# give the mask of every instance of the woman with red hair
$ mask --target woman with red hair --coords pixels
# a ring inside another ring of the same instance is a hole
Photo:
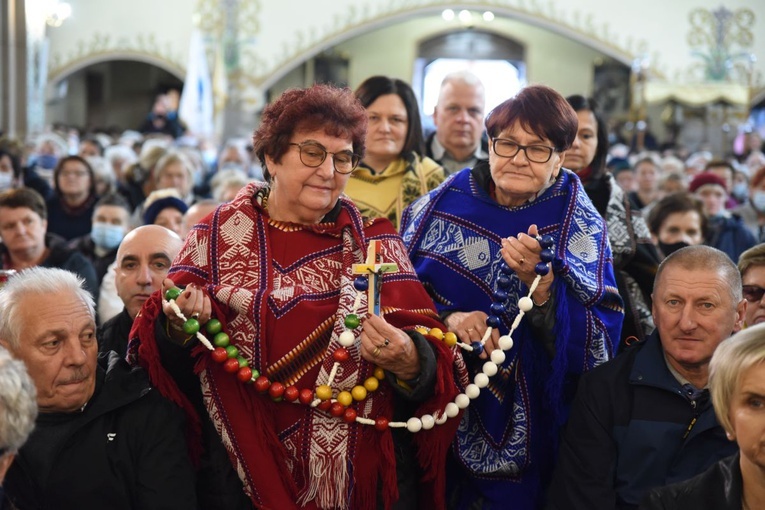
[[[458,419],[434,428],[435,416],[457,395],[453,365],[460,360],[445,344],[414,329],[442,328],[430,299],[413,270],[401,240],[387,219],[365,220],[343,192],[350,175],[363,155],[367,118],[365,110],[349,90],[319,85],[306,89],[290,89],[264,110],[260,126],[254,135],[254,150],[263,165],[266,182],[251,183],[192,229],[165,282],[166,301],[155,295],[137,316],[129,356],[147,367],[157,388],[188,410],[194,428],[218,432],[206,441],[202,467],[222,441],[230,465],[221,467],[235,470],[251,505],[260,508],[372,508],[396,504],[397,508],[435,508],[444,506],[444,463]],[[202,508],[247,508],[239,501],[224,503],[217,499],[228,491],[215,483],[213,470],[200,473]],[[204,323],[215,344],[197,344],[193,333]],[[360,277],[359,266],[398,271]]]

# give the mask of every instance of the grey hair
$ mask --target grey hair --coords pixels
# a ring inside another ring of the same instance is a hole
[[[23,362],[13,358],[5,348],[0,347],[0,449],[7,453],[16,453],[25,442],[33,429],[38,412],[36,400],[36,390]]]
[[[485,88],[481,80],[476,75],[469,71],[463,70],[452,72],[444,77],[441,83],[441,90],[448,84],[451,83],[462,84],[474,87],[480,87],[483,91]]]
[[[709,381],[710,393],[715,413],[719,422],[727,432],[734,432],[730,417],[730,408],[735,393],[740,383],[742,375],[753,366],[765,362],[765,324],[759,324],[743,330],[720,343],[714,353],[709,366]]]
[[[84,279],[71,272],[62,269],[42,267],[38,266],[24,270],[16,275],[11,277],[0,290],[0,341],[6,341],[13,351],[19,347],[19,334],[21,326],[18,322],[18,316],[17,307],[22,298],[28,295],[48,295],[65,292],[70,292],[78,296],[87,306],[91,317],[95,319],[95,307],[93,298],[89,292],[83,288]]]

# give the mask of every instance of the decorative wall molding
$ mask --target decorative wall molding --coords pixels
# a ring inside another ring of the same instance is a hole
[[[89,39],[79,39],[74,46],[65,53],[58,51],[51,51],[49,60],[48,81],[52,83],[74,72],[90,65],[106,61],[123,59],[147,62],[162,68],[182,79],[185,77],[186,57],[178,48],[174,48],[169,41],[161,41],[154,33],[135,33],[132,38],[123,36],[117,37],[101,32],[94,32]]]
[[[418,15],[439,13],[446,8],[481,10],[490,10],[499,16],[505,16],[535,25],[572,38],[627,64],[640,55],[648,54],[651,49],[647,40],[632,37],[614,29],[606,22],[598,22],[594,14],[570,7],[565,2],[530,0],[501,0],[446,3],[438,0],[368,0],[349,5],[344,13],[335,13],[329,21],[318,19],[315,23],[297,31],[291,39],[282,42],[279,48],[267,62],[261,58],[245,67],[250,83],[266,90],[296,65],[339,43],[362,33],[376,29],[396,21]],[[657,49],[650,56],[653,75],[661,77],[666,75]],[[456,21],[453,28],[461,28]],[[490,29],[488,25],[482,28]]]

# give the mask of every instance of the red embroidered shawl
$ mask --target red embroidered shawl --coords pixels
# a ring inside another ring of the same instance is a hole
[[[397,328],[410,329],[416,326],[439,327],[432,303],[413,270],[402,242],[387,219],[364,223],[351,201],[341,197],[341,210],[336,222],[305,226],[272,221],[258,202],[259,185],[251,184],[191,232],[169,276],[181,287],[193,282],[204,287],[213,299],[214,315],[221,320],[241,354],[271,380],[311,389],[326,382],[333,363],[331,353],[339,347],[337,340],[355,298],[351,264],[364,262],[368,239],[381,239],[384,260],[398,263],[399,273],[384,275],[381,300],[384,318]],[[252,501],[258,508],[375,508],[379,479],[386,508],[397,499],[395,460],[390,430],[380,433],[374,427],[346,423],[323,412],[301,405],[273,402],[216,365],[202,345],[194,350],[206,408]],[[424,470],[422,497],[427,507],[443,507],[445,455],[459,421],[458,417],[415,436],[420,464]],[[136,319],[130,345],[160,391],[192,413],[190,404],[161,366],[154,341],[154,321],[162,320],[159,296],[155,295]],[[417,415],[439,411],[457,394],[454,373],[465,374],[461,358],[441,342],[433,341],[439,361],[436,395],[418,409]],[[332,384],[333,389],[349,390],[371,376],[374,366],[361,358],[356,344],[349,348],[351,359],[342,364]],[[385,382],[365,400],[354,405],[361,417],[392,416],[393,391]],[[366,313],[366,294],[357,312],[362,319]]]

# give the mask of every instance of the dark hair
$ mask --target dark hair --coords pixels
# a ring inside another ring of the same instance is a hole
[[[397,95],[402,101],[407,112],[408,122],[406,140],[401,155],[415,152],[420,156],[424,155],[425,149],[418,103],[411,87],[402,80],[385,76],[373,76],[364,81],[356,90],[355,94],[364,108],[368,107],[381,96],[391,94]]]
[[[607,128],[605,123],[599,113],[597,104],[594,99],[585,97],[581,95],[571,95],[566,98],[566,100],[575,112],[584,111],[590,111],[594,116],[596,123],[596,130],[597,146],[595,154],[592,161],[589,165],[592,171],[592,177],[595,178],[599,177],[605,173],[609,145]]]
[[[685,192],[678,192],[667,195],[656,203],[652,208],[647,219],[648,226],[651,233],[658,236],[661,227],[668,217],[672,214],[693,211],[698,212],[700,219],[702,236],[706,239],[708,225],[707,218],[703,209],[703,203],[692,194]]]
[[[652,165],[656,170],[660,170],[660,169],[658,165],[654,159],[648,156],[644,157],[643,157],[634,163],[633,167],[637,173],[637,168],[641,165],[645,163],[648,163]]]
[[[266,166],[265,156],[267,155],[278,163],[289,148],[290,139],[294,132],[324,129],[328,135],[351,138],[354,153],[363,158],[365,150],[365,141],[367,122],[367,115],[362,105],[348,88],[339,88],[329,85],[320,84],[304,89],[289,89],[263,110],[260,125],[253,134],[253,148],[262,165],[266,180],[270,182],[270,174]]]
[[[80,140],[80,144],[87,143],[94,145],[96,147],[99,156],[104,156],[104,148],[100,141],[96,137],[92,136],[86,136]]]
[[[712,168],[717,168],[722,167],[727,168],[730,172],[731,177],[735,174],[735,170],[731,162],[723,159],[716,159],[718,160],[713,160],[707,163],[704,169],[704,173],[708,171]]]
[[[24,207],[29,209],[38,214],[42,220],[47,220],[47,209],[44,198],[37,192],[30,188],[21,187],[23,188],[9,189],[0,193],[0,207],[15,209]]]
[[[21,172],[21,166],[20,161],[18,157],[15,153],[9,151],[2,148],[0,148],[0,160],[5,156],[9,158],[13,172],[14,178],[18,178]]]
[[[130,214],[132,211],[130,205],[124,197],[118,193],[111,192],[104,195],[97,201],[94,207],[94,210],[100,207],[105,206],[115,206],[120,207],[126,210]]]
[[[539,85],[532,85],[524,88],[515,96],[505,101],[493,109],[488,115],[485,122],[486,131],[490,138],[496,138],[504,130],[517,123],[527,131],[550,140],[557,151],[561,152],[570,148],[576,136],[578,128],[578,120],[573,109],[559,93],[550,87]]]
[[[53,179],[54,177],[54,188],[57,194],[59,191],[59,176],[65,164],[71,161],[79,162],[84,165],[89,175],[90,181],[89,191],[88,193],[89,197],[96,195],[96,183],[94,171],[89,163],[82,157],[75,155],[71,155],[62,158],[58,161],[54,170]]]

